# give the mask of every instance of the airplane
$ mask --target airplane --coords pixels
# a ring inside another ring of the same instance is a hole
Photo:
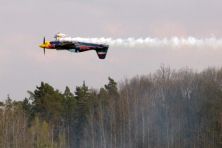
[[[67,50],[71,52],[77,52],[75,53],[88,51],[90,50],[94,50],[96,51],[99,58],[100,59],[105,59],[106,57],[107,52],[109,47],[109,45],[103,44],[90,43],[78,41],[69,40],[65,40],[66,35],[61,33],[59,33],[55,35],[55,41],[46,41],[44,36],[43,43],[39,46],[42,48],[45,56],[45,49],[50,49],[63,50]]]

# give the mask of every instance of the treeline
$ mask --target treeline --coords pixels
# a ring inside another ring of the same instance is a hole
[[[12,101],[9,96],[5,102],[0,102],[0,147],[3,148],[98,148],[218,148],[222,147],[222,69],[208,69],[198,73],[188,69],[175,71],[165,67],[161,67],[156,73],[144,76],[136,77],[130,80],[125,80],[118,85],[112,78],[108,78],[108,84],[104,85],[100,90],[90,89],[84,83],[73,91],[67,86],[64,92],[57,90],[50,85],[43,82],[33,91],[28,91],[29,97],[21,101]]]

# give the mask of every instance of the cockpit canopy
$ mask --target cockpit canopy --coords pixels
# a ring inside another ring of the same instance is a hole
[[[66,37],[66,35],[62,33],[58,33],[53,37],[57,40],[58,40],[62,38]]]

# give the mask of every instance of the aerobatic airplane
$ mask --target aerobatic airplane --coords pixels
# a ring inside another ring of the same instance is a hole
[[[82,52],[91,50],[95,50],[96,51],[99,58],[100,59],[105,59],[109,46],[110,45],[102,44],[88,43],[79,41],[67,40],[65,40],[66,35],[61,33],[59,33],[55,35],[55,41],[46,41],[44,36],[43,42],[44,43],[40,45],[41,49],[42,47],[45,55],[45,49],[50,49],[63,50],[67,50],[71,52],[77,52],[75,53]]]

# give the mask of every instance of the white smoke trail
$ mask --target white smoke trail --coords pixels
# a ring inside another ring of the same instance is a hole
[[[115,39],[109,38],[85,38],[77,37],[73,38],[69,37],[63,37],[58,40],[63,41],[76,41],[92,43],[107,44],[111,46],[122,47],[135,47],[140,48],[153,47],[168,47],[175,48],[190,47],[201,48],[199,47],[212,48],[222,48],[222,38],[219,39],[214,37],[208,38],[198,38],[192,37],[182,38],[178,37],[166,38],[159,39],[161,38],[152,38],[148,37],[144,38],[129,38],[123,39],[119,38]]]

